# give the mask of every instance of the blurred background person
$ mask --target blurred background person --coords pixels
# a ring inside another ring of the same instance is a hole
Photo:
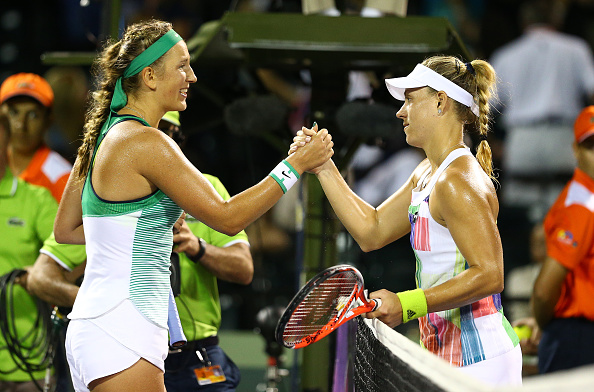
[[[573,176],[549,211],[544,222],[547,247],[547,257],[535,282],[532,303],[533,314],[542,332],[538,353],[538,365],[540,373],[547,373],[576,367],[594,363],[594,302],[591,297],[594,292],[594,106],[588,106],[580,113],[575,122],[573,148],[577,162]]]
[[[571,148],[573,123],[584,104],[594,102],[594,60],[591,49],[583,39],[557,31],[564,19],[564,4],[556,0],[528,0],[521,5],[519,17],[524,33],[494,52],[490,60],[499,77],[498,92],[500,101],[496,108],[502,113],[496,121],[501,122],[504,132],[502,159],[502,203],[509,206],[522,206],[530,209],[529,217],[534,222],[542,218],[572,173],[575,163]]]
[[[8,151],[9,141],[8,120],[0,114],[0,223],[0,275],[4,276],[16,270],[20,270],[33,264],[45,238],[51,233],[57,209],[57,203],[48,190],[39,186],[32,185],[13,175],[9,166]],[[37,324],[39,315],[35,301],[22,286],[5,284],[3,290],[14,290],[10,292],[3,292],[2,297],[13,299],[2,304],[13,309],[3,309],[4,317],[10,315],[17,328],[8,332],[15,335],[10,338],[0,332],[0,390],[8,392],[31,392],[39,390],[37,385],[44,386],[45,369],[29,373],[22,369],[27,368],[22,359],[16,359],[14,350],[18,349],[29,364],[35,367],[43,363],[44,352],[38,348],[35,337],[39,332]],[[7,344],[7,340],[20,339],[18,348]],[[18,276],[13,282],[18,283]]]
[[[20,73],[8,77],[0,87],[0,110],[8,118],[11,137],[9,148],[9,164],[13,174],[30,183],[48,188],[56,200],[59,202],[69,176],[72,165],[60,155],[48,148],[44,141],[47,132],[53,120],[52,113],[52,108],[54,100],[54,93],[48,82],[42,77],[36,74],[28,73]]]

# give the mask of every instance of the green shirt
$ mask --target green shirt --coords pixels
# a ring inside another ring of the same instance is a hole
[[[43,246],[39,252],[49,256],[63,267],[69,270],[73,270],[77,266],[83,263],[86,259],[86,249],[84,245],[61,244],[56,242],[53,231],[50,236],[44,241]]]
[[[199,263],[192,262],[183,252],[180,257],[181,293],[176,299],[176,301],[184,333],[189,341],[201,339],[210,336],[216,335],[221,323],[221,310],[217,282],[217,278]],[[240,242],[249,244],[247,234],[243,231],[231,237],[218,232],[189,216],[185,219],[189,227],[195,235],[211,245],[222,247],[228,246]],[[226,200],[231,197],[224,186],[218,178],[205,174],[217,192]]]
[[[34,263],[38,255],[44,239],[48,237],[52,231],[54,221],[57,210],[57,202],[46,188],[30,184],[13,176],[8,168],[0,183],[0,275],[4,275],[15,269],[21,269]],[[15,310],[14,318],[19,336],[24,336],[30,331],[37,316],[37,310],[34,300],[21,286],[16,285],[13,292],[14,296],[13,302]],[[6,348],[0,348],[0,371],[6,372],[16,368],[15,364]],[[7,374],[0,374],[0,380],[11,381],[29,381],[30,377],[24,371],[18,370]],[[38,372],[33,375],[37,379],[43,379],[45,372]],[[6,347],[5,339],[0,334],[0,347]],[[30,343],[30,339],[20,343],[24,345]],[[40,357],[35,357],[29,361],[33,363]]]

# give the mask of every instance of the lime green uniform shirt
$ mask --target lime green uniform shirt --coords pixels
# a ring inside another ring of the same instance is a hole
[[[196,340],[211,336],[216,335],[221,323],[221,312],[217,282],[217,278],[199,263],[193,263],[183,252],[180,256],[181,293],[176,299],[178,309],[184,333],[189,341]],[[186,220],[192,232],[209,244],[219,247],[225,247],[240,242],[249,244],[247,234],[243,231],[231,237],[218,232],[189,216]],[[205,175],[222,198],[226,200],[231,197],[219,179],[213,176]]]
[[[0,275],[4,275],[15,269],[21,269],[35,262],[44,239],[48,237],[52,231],[53,225],[57,210],[57,202],[46,188],[29,184],[13,176],[9,169],[0,181]],[[34,300],[21,286],[15,285],[13,303],[15,310],[15,320],[18,336],[24,336],[30,331],[37,316],[37,310]],[[17,367],[6,348],[0,348],[0,371],[8,372]],[[30,381],[29,375],[21,370],[17,370],[8,374],[0,374],[0,380],[11,381]],[[43,379],[45,372],[38,372],[33,376],[37,379]],[[6,343],[4,337],[0,335],[0,347],[5,347]],[[38,357],[30,360],[33,364],[38,361]],[[20,343],[26,345],[31,342],[26,341]]]
[[[56,242],[53,231],[50,236],[44,242],[43,246],[39,252],[49,256],[67,270],[72,270],[77,266],[83,263],[86,259],[86,249],[84,245],[61,244]]]

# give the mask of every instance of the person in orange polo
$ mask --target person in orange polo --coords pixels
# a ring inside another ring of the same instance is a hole
[[[535,283],[532,299],[532,308],[536,321],[542,332],[538,353],[539,373],[547,373],[594,363],[594,106],[587,106],[578,116],[574,125],[574,133],[575,139],[573,147],[577,163],[573,176],[550,209],[544,221],[547,247],[547,257]]]
[[[38,75],[30,73],[20,73],[8,77],[0,87],[0,108],[9,120],[11,138],[9,149],[9,165],[14,175],[32,184],[47,187],[59,203],[72,167],[66,159],[45,145],[44,138],[52,122],[52,109],[54,98],[53,90],[45,79]]]

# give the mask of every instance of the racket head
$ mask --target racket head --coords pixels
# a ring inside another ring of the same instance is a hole
[[[276,327],[275,336],[278,343],[288,348],[299,348],[304,347],[326,336],[345,321],[367,311],[371,310],[376,304],[367,302],[363,293],[364,285],[362,274],[354,267],[349,265],[337,265],[320,272],[306,283],[293,298],[285,310]],[[355,302],[359,305],[358,312],[352,313],[351,308]]]

